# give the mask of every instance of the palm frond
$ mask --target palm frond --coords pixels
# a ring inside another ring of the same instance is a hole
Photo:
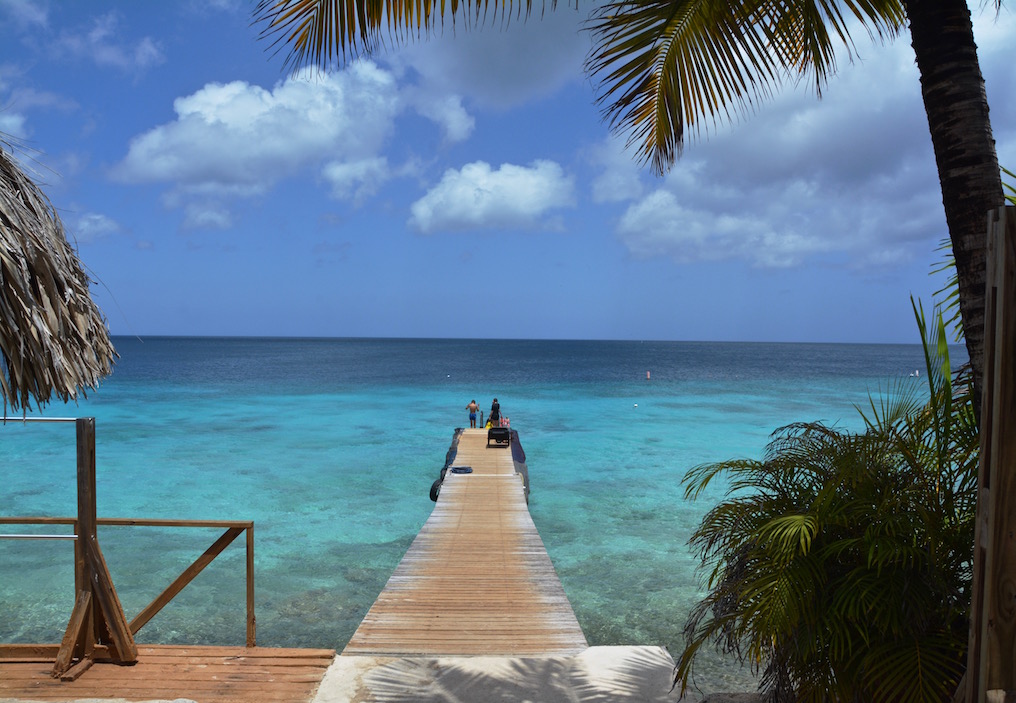
[[[968,625],[973,529],[976,512],[977,427],[963,374],[952,375],[941,313],[928,320],[918,302],[913,304],[926,355],[926,394],[900,393],[908,399],[874,403],[863,433],[852,433],[815,423],[794,423],[774,432],[761,460],[738,460],[696,467],[686,475],[686,493],[699,496],[720,475],[726,480],[727,497],[711,508],[690,541],[708,571],[707,596],[693,609],[685,626],[686,648],[677,661],[676,680],[685,686],[696,654],[709,641],[761,672],[760,691],[771,701],[888,700],[940,703],[955,685]],[[870,654],[884,645],[896,653],[893,667]],[[906,388],[919,388],[912,378]]]
[[[1006,191],[1005,198],[1011,205],[1016,205],[1016,181],[1012,182],[1003,181],[1003,190]],[[1009,170],[1001,166],[1001,171],[1007,176],[1016,180],[1016,174]]]
[[[628,141],[642,162],[650,162],[656,174],[666,171],[682,150],[685,133],[699,131],[701,119],[728,120],[750,111],[753,103],[769,96],[778,79],[779,66],[773,51],[772,22],[755,20],[755,7],[763,3],[711,2],[700,0],[653,0],[643,3],[616,0],[594,9],[588,24],[595,45],[586,62],[587,73],[599,78],[600,94],[597,102],[604,106],[603,114],[614,131],[628,134]]]
[[[595,43],[586,63],[586,72],[598,80],[598,101],[613,131],[627,135],[627,144],[636,149],[637,158],[659,175],[669,169],[680,154],[687,134],[695,137],[703,131],[703,121],[715,124],[745,116],[779,90],[784,80],[813,75],[817,93],[835,68],[835,48],[841,44],[852,47],[847,21],[840,6],[859,21],[873,39],[894,38],[905,25],[904,5],[897,0],[865,0],[844,3],[828,0],[789,3],[778,0],[755,0],[748,2],[697,0],[653,0],[636,3],[626,0],[613,0],[595,9],[588,25]]]
[[[759,530],[761,538],[775,546],[788,562],[799,554],[805,556],[809,553],[812,541],[818,530],[818,523],[814,515],[804,514],[784,514],[771,519]]]
[[[864,658],[864,666],[871,680],[878,683],[871,690],[872,700],[890,700],[902,703],[917,703],[950,700],[965,667],[962,645],[955,637],[937,636],[927,636],[908,640],[877,643]]]
[[[329,68],[343,65],[359,56],[373,54],[385,45],[386,38],[396,45],[428,36],[448,20],[454,28],[460,22],[464,29],[476,24],[508,22],[512,19],[528,18],[533,8],[533,0],[506,0],[489,2],[485,0],[299,0],[258,0],[252,15],[252,24],[262,25],[259,38],[270,41],[269,48],[273,53],[286,52],[285,67],[295,72],[305,67]],[[549,0],[550,8],[556,7],[556,0]]]
[[[953,398],[952,381],[949,352],[944,320],[940,312],[936,315],[937,325],[929,327],[921,303],[911,298],[912,305],[922,340],[922,345],[926,361],[926,377],[929,390],[929,409],[930,417],[940,421],[932,422],[931,429],[938,467],[944,466],[947,462],[948,447],[950,443],[950,436]]]
[[[959,304],[959,289],[958,276],[952,251],[951,241],[948,237],[940,240],[937,250],[943,252],[943,258],[938,262],[932,265],[931,275],[945,274],[946,278],[941,288],[934,292],[934,299],[938,301],[947,325],[953,330],[953,341],[958,343],[963,340],[962,319]]]

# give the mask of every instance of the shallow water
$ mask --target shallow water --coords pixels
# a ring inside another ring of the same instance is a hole
[[[920,346],[899,345],[722,344],[655,342],[117,338],[121,358],[113,375],[77,406],[49,408],[45,416],[96,416],[98,509],[100,516],[255,520],[258,643],[267,646],[344,647],[431,510],[428,490],[443,463],[455,427],[469,424],[464,406],[473,398],[486,410],[496,395],[525,447],[532,486],[530,510],[590,644],[662,644],[679,653],[685,616],[702,592],[702,580],[686,541],[704,513],[721,496],[719,485],[695,503],[684,500],[681,479],[687,469],[704,462],[759,455],[771,431],[793,421],[817,420],[859,428],[856,403],[924,364]],[[0,540],[0,642],[59,641],[73,603],[72,548],[69,543]],[[74,425],[8,423],[0,428],[0,515],[72,515],[74,511]],[[140,642],[238,644],[244,641],[244,557],[241,537],[138,634]],[[140,610],[219,535],[217,530],[102,527],[101,543],[128,618]],[[747,688],[751,677],[710,651],[702,653],[697,682],[706,690]],[[3,532],[27,532],[30,528],[4,526]]]

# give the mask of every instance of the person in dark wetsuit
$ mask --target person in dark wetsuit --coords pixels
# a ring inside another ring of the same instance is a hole
[[[491,427],[498,427],[500,424],[500,407],[497,398],[494,397],[490,412],[489,420]]]

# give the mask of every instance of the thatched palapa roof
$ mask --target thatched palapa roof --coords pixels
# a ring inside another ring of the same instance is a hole
[[[100,379],[111,372],[116,353],[110,340],[106,321],[89,294],[89,280],[75,251],[67,240],[62,222],[47,197],[12,157],[9,143],[0,138],[0,390],[3,396],[3,417],[8,408],[25,411],[48,403],[54,395],[65,402],[75,398],[87,388],[95,389]]]

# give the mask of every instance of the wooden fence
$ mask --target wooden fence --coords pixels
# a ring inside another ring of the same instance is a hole
[[[76,599],[64,638],[60,645],[26,645],[0,644],[0,657],[10,658],[47,656],[50,652],[55,660],[53,676],[72,681],[90,667],[96,658],[127,664],[137,662],[137,647],[133,636],[162,609],[238,536],[246,532],[246,647],[254,647],[256,643],[256,623],[254,613],[254,546],[252,521],[216,521],[104,518],[96,517],[95,473],[95,418],[80,418],[72,421],[76,423],[78,517],[0,517],[0,524],[35,525],[72,525],[74,535],[0,535],[5,538],[26,539],[73,539],[75,543],[74,560]],[[98,542],[97,525],[222,528],[226,531],[129,623],[126,618]]]
[[[970,642],[964,699],[970,703],[1016,703],[1016,207],[1003,207],[989,214],[988,230],[984,376],[981,421],[981,447],[972,593]]]

